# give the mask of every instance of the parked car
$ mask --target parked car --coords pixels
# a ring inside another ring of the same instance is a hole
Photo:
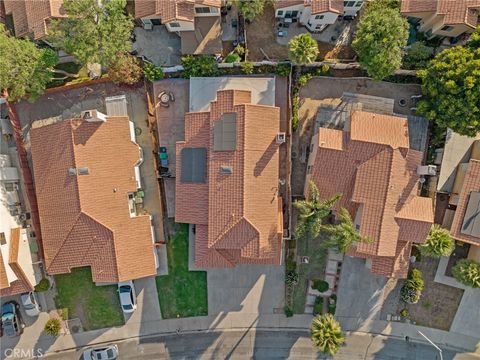
[[[6,303],[2,305],[1,310],[1,318],[3,333],[9,337],[14,337],[20,335],[22,331],[24,326],[21,322],[20,315],[18,310],[19,308],[19,304],[13,301]]]
[[[130,313],[134,311],[137,307],[136,300],[136,295],[134,285],[132,280],[118,283],[118,289],[120,300],[121,305],[124,313]]]
[[[21,295],[21,304],[24,309],[26,314],[33,317],[38,316],[40,312],[40,306],[38,302],[38,298],[34,292],[30,292],[22,294]]]
[[[117,359],[119,354],[117,345],[108,345],[106,346],[88,349],[83,353],[83,360],[113,360]]]

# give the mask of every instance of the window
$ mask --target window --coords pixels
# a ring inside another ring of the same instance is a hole
[[[209,13],[211,12],[209,7],[196,7],[195,10],[196,13]]]
[[[353,7],[355,5],[356,1],[344,1],[344,6],[347,7]]]
[[[315,19],[319,19],[320,20],[324,18],[324,15],[317,15],[316,14]]]
[[[279,10],[278,9],[277,14],[278,17],[283,16],[283,10]]]
[[[312,172],[312,167],[313,166],[309,165],[307,167],[307,174],[311,174]]]
[[[363,2],[364,1],[357,1],[357,4],[356,2],[355,7],[359,7],[362,6]]]
[[[6,243],[6,239],[5,234],[6,233],[2,232],[0,234],[0,243],[1,245],[5,245]]]
[[[180,24],[177,22],[172,22],[168,25],[173,28],[180,27]]]
[[[447,31],[447,32],[452,30],[453,28],[452,26],[448,26],[448,25],[443,27],[442,26],[441,31]]]

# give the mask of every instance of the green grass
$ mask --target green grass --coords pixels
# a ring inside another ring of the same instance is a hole
[[[167,243],[167,250],[169,275],[156,277],[156,282],[162,316],[164,318],[170,318],[200,316],[208,314],[207,275],[205,271],[188,271],[188,224],[176,224],[175,228],[176,232],[172,239]]]
[[[66,308],[70,318],[80,318],[80,319],[85,330],[89,330],[124,325],[124,320],[119,301],[116,285],[102,286],[97,286],[93,283],[90,267],[74,268],[70,274],[65,274],[54,276],[58,294],[55,300],[57,308],[63,309]]]

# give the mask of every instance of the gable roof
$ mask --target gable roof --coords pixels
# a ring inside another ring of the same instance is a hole
[[[201,5],[220,8],[221,6],[221,0],[135,0],[135,18],[141,18],[149,16],[159,16],[164,24],[176,20],[180,20],[193,22],[195,17],[195,11],[194,9],[195,5]]]
[[[188,113],[185,118],[185,141],[177,143],[176,217],[176,221],[196,224],[195,263],[202,267],[214,267],[233,266],[240,263],[278,263],[280,251],[279,246],[283,232],[281,218],[281,200],[277,194],[279,163],[279,153],[275,138],[279,130],[279,109],[275,107],[250,104],[250,91],[224,90],[217,93],[217,99],[211,103],[210,112]],[[207,148],[207,184],[181,182],[181,152],[186,148]],[[214,130],[226,117],[236,119],[234,148],[216,150],[215,145],[219,132]],[[221,171],[227,167],[230,171]]]
[[[472,27],[476,27],[478,22],[478,12],[475,10],[480,10],[480,0],[402,0],[401,7],[401,12],[405,14],[413,13],[434,12],[438,15],[444,15],[444,23],[448,25],[464,24]]]
[[[328,12],[343,14],[344,9],[343,0],[275,0],[274,3],[274,9],[280,9],[298,5],[311,6],[311,14],[314,15],[321,13]]]
[[[353,218],[361,206],[360,235],[369,237],[373,242],[358,244],[351,254],[372,259],[376,265],[372,267],[372,272],[395,277],[405,277],[408,269],[408,262],[399,261],[410,246],[402,242],[423,242],[433,222],[433,208],[431,199],[418,197],[418,176],[415,171],[422,161],[422,152],[409,149],[407,118],[403,118],[360,111],[356,111],[351,114],[350,131],[343,131],[323,128],[319,129],[319,144],[313,167],[311,179],[317,186],[321,197],[326,198],[336,193],[343,194],[337,205],[347,207]]]
[[[32,1],[4,0],[5,14],[12,14],[15,33],[15,36],[22,37],[32,33],[34,40],[42,38],[47,35],[47,22],[52,18],[65,17],[66,14],[63,8],[63,0],[38,0]]]
[[[107,117],[107,122],[88,122],[79,118],[31,129],[31,139],[34,174],[43,237],[46,268],[49,274],[67,273],[74,267],[91,266],[93,280],[100,282],[115,282],[139,278],[156,274],[153,242],[151,232],[149,215],[130,217],[128,201],[128,193],[137,191],[134,167],[138,162],[140,155],[138,145],[132,141],[128,117]],[[78,171],[82,167],[88,167],[88,175],[80,175]],[[69,169],[77,169],[73,175],[69,173]]]

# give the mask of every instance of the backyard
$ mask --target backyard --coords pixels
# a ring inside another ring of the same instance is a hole
[[[82,324],[83,330],[90,330],[111,327],[120,326],[124,324],[124,319],[120,305],[116,285],[100,286],[96,286],[92,279],[91,271],[89,267],[75,268],[68,274],[63,274],[55,276],[55,281],[58,294],[55,299],[57,308],[64,314],[66,308],[68,319],[79,318]]]
[[[175,224],[175,234],[167,244],[167,250],[169,274],[165,276],[160,276],[156,277],[156,283],[162,316],[164,319],[171,318],[200,316],[208,314],[207,275],[206,271],[188,271],[188,224]]]

